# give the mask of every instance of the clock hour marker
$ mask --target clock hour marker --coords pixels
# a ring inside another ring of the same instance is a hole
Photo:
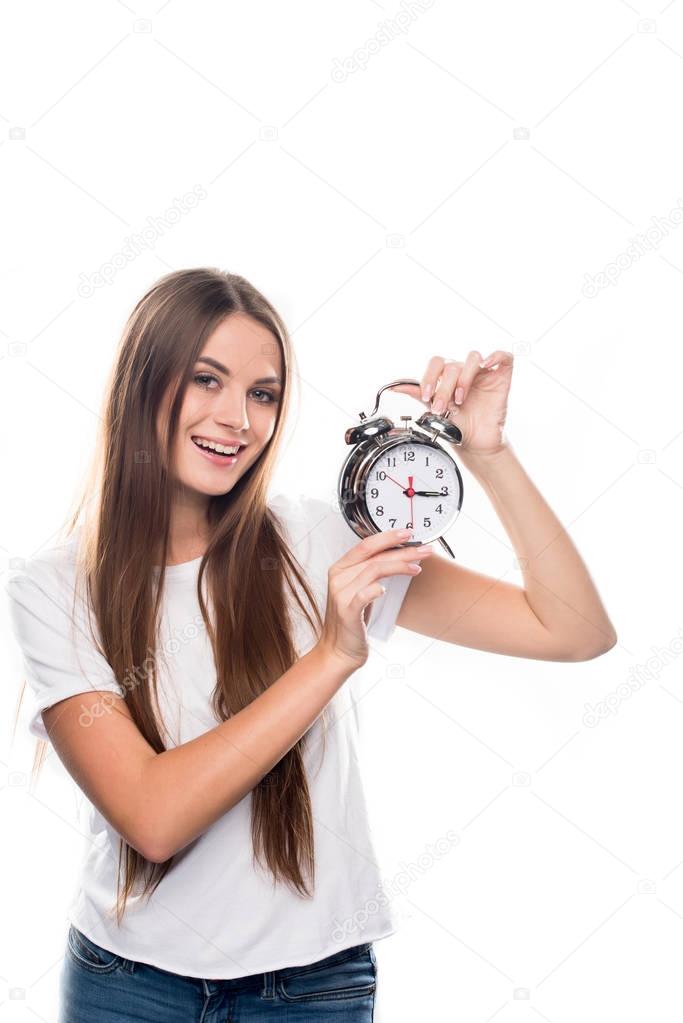
[[[372,519],[379,529],[413,528],[416,540],[427,541],[441,535],[450,524],[458,511],[461,491],[459,478],[453,461],[443,450],[413,441],[406,441],[391,448],[390,452],[380,456],[368,472],[365,504]]]

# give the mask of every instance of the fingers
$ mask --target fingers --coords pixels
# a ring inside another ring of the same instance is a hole
[[[433,356],[429,361],[424,375],[421,382],[421,392],[422,400],[427,402],[434,392],[437,378],[443,367],[445,360],[440,356]]]
[[[432,556],[432,549],[422,550],[418,547],[411,550],[400,552],[399,557],[391,560],[375,558],[370,561],[359,571],[353,576],[353,583],[356,587],[368,584],[389,575],[403,574],[416,575],[422,570],[419,561]]]
[[[334,651],[354,665],[364,663],[368,655],[367,640],[361,620],[368,604],[386,591],[379,581],[383,577],[402,574],[412,576],[420,573],[418,561],[434,553],[428,545],[405,547],[400,545],[414,535],[412,530],[399,529],[373,534],[364,538],[329,568],[325,625],[320,641],[324,648]]]
[[[497,350],[484,359],[478,350],[471,350],[466,357],[464,362],[456,360],[447,360],[440,356],[434,356],[429,362],[421,381],[421,398],[426,403],[431,397],[431,411],[438,415],[443,413],[452,401],[457,406],[462,405],[466,398],[478,373],[483,370],[490,370],[501,364],[512,362],[513,353]]]
[[[333,568],[344,569],[362,563],[375,554],[397,546],[412,537],[414,531],[406,529],[396,529],[373,534],[365,538],[353,547],[331,567]]]
[[[340,585],[345,585],[349,579],[354,580],[369,578],[368,572],[369,568],[372,573],[371,578],[381,577],[383,571],[387,574],[388,567],[396,565],[404,566],[408,563],[432,555],[434,550],[427,545],[417,546],[392,548],[381,551],[376,554],[367,556],[361,560],[343,566],[340,561],[330,569],[330,575],[333,581],[339,580]]]
[[[461,369],[456,381],[454,397],[455,404],[462,404],[467,396],[470,387],[475,377],[480,370],[480,365],[482,358],[481,354],[476,350],[469,352],[465,362]],[[449,399],[445,399],[447,405]]]
[[[512,363],[514,358],[513,353],[505,351],[497,350],[490,355],[480,364],[480,368],[492,369],[494,366],[508,363]]]
[[[417,559],[421,560],[433,554],[432,550],[422,551],[417,547],[407,551],[395,552],[401,556],[392,560],[376,558],[366,562],[364,566],[353,573],[347,573],[337,576],[332,584],[338,600],[346,607],[354,603],[366,603],[368,598],[364,596],[369,590],[373,590],[373,599],[381,594],[380,590],[375,591],[379,580],[394,575],[407,575],[411,577],[416,576],[422,571]]]
[[[452,396],[457,382],[462,369],[462,363],[452,361],[443,366],[439,381],[435,388],[431,406],[431,410],[437,415],[443,412]]]
[[[365,607],[367,604],[381,596],[386,592],[386,588],[379,583],[375,583],[357,592],[354,599],[360,606]]]

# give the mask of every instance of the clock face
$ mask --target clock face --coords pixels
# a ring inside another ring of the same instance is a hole
[[[379,530],[386,531],[397,528],[413,528],[415,540],[428,541],[442,535],[459,512],[460,485],[454,462],[441,448],[409,441],[394,446],[379,457],[368,471],[366,479],[365,500],[370,518]]]

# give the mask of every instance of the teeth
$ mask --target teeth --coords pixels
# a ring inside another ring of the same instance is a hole
[[[239,446],[227,446],[204,440],[200,438],[192,438],[197,445],[210,450],[225,454],[235,454],[239,450]]]

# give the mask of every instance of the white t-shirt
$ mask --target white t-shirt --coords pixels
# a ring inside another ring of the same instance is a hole
[[[87,936],[116,954],[184,975],[209,979],[225,979],[310,963],[348,947],[394,933],[398,923],[382,885],[367,812],[359,754],[358,715],[370,662],[347,679],[325,708],[329,727],[323,756],[321,718],[308,730],[304,755],[314,820],[316,880],[313,898],[299,896],[281,882],[274,886],[270,872],[252,864],[251,792],[177,855],[174,864],[149,899],[131,895],[119,928],[114,915],[119,835],[82,793],[83,829],[88,842],[68,918]],[[13,629],[21,649],[32,708],[29,733],[47,740],[40,712],[61,699],[92,689],[124,694],[109,665],[92,643],[85,614],[82,584],[75,612],[77,627],[72,639],[70,620],[74,586],[76,534],[11,570],[6,585]],[[167,747],[186,742],[218,725],[209,700],[217,680],[212,652],[195,593],[199,559],[167,567],[157,653],[162,719],[168,730]],[[290,548],[303,568],[324,619],[328,568],[359,540],[333,504],[304,495],[277,494],[267,502],[283,523]],[[389,639],[412,575],[384,577],[385,594],[374,601],[367,628],[370,644]],[[290,597],[299,657],[314,646],[314,632]]]

